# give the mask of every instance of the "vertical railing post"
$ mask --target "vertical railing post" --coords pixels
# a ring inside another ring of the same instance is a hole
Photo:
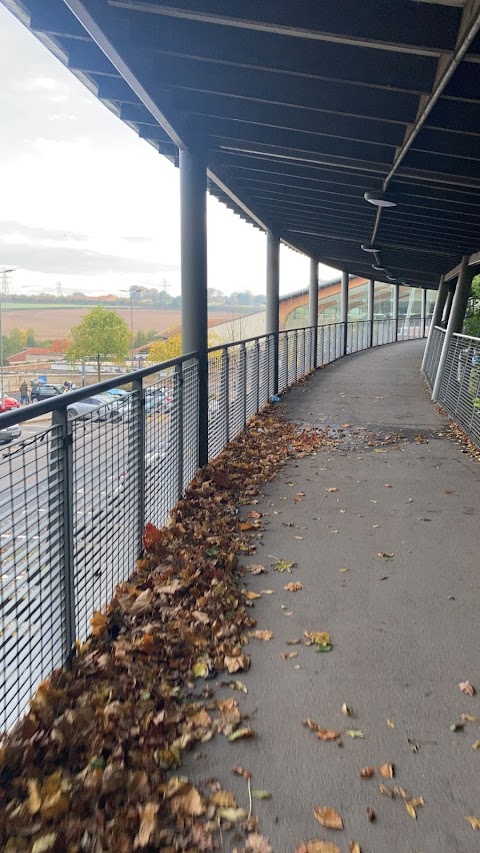
[[[279,386],[278,374],[279,368],[279,274],[280,248],[280,241],[278,235],[271,231],[267,231],[267,251],[266,288],[266,330],[267,334],[274,334],[274,345],[275,349],[274,368],[274,386],[273,393],[277,395]]]
[[[423,339],[425,336],[426,319],[427,297],[427,292],[426,288],[422,288],[421,309],[421,322],[420,335]]]
[[[393,310],[394,330],[393,341],[396,342],[398,341],[398,331],[399,309],[399,285],[392,285],[393,289]]]
[[[298,330],[294,330],[294,356],[293,360],[294,366],[294,383],[298,378]]]
[[[183,428],[184,414],[184,390],[183,363],[179,363],[175,365],[175,371],[176,381],[174,386],[175,390],[175,398],[174,402],[176,414],[177,426],[177,441],[178,463],[178,473],[177,496],[179,499],[183,492],[184,482],[184,432]]]
[[[243,361],[242,377],[243,393],[243,427],[245,428],[247,421],[247,352],[245,343],[242,342],[240,347],[241,357],[241,362]]]
[[[285,348],[285,387],[288,387],[289,383],[289,334],[286,330],[284,334]]]
[[[309,304],[309,326],[313,328],[313,338],[312,347],[313,351],[311,359],[314,369],[317,365],[318,337],[318,260],[311,257],[310,262]]]
[[[369,343],[368,344],[369,348],[373,347],[374,312],[375,292],[375,283],[374,279],[369,279],[368,286],[368,296],[367,311],[369,336],[368,339]]]
[[[52,412],[52,427],[56,446],[52,450],[52,456],[50,467],[52,478],[56,479],[60,469],[62,482],[61,489],[63,497],[63,537],[64,541],[63,552],[63,562],[65,606],[65,649],[67,658],[74,653],[76,637],[75,575],[74,566],[74,485],[73,432],[73,422],[69,421],[67,406]],[[58,509],[56,519],[58,524]],[[54,435],[59,432],[58,438]]]
[[[267,334],[266,339],[267,361],[267,400],[269,401],[271,396],[270,375],[270,360],[272,341],[271,336]]]
[[[256,367],[256,412],[258,412],[260,408],[260,346],[258,338],[255,341]]]
[[[180,172],[181,226],[182,349],[184,353],[198,352],[198,463],[201,468],[208,460],[208,339],[207,304],[207,220],[206,216],[207,176],[206,164],[203,158],[186,149],[181,148],[179,154]]]
[[[348,272],[344,271],[342,272],[341,291],[340,316],[340,320],[343,325],[343,340],[342,349],[340,355],[347,355],[348,320],[348,313],[349,305],[348,307],[349,295],[349,276]]]
[[[228,345],[224,349],[225,373],[226,412],[226,443],[228,444],[230,440],[230,358]]]
[[[138,554],[140,555],[143,549],[143,536],[145,524],[145,400],[144,393],[143,378],[133,379],[132,386],[132,390],[134,393],[134,400],[138,395],[138,405],[133,407],[134,415],[134,420],[133,425],[129,424],[129,432],[131,426],[134,426],[131,433],[133,440],[133,451],[136,452],[136,457],[132,462],[137,469],[138,514]]]

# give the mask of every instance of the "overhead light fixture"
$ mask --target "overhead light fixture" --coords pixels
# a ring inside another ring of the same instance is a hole
[[[379,190],[380,191],[370,191],[364,193],[364,198],[370,203],[378,207],[395,207],[398,203],[395,197],[391,194],[387,192]]]
[[[372,243],[368,243],[364,244],[361,244],[361,249],[365,252],[372,253],[376,253],[380,251],[380,247],[379,247]]]

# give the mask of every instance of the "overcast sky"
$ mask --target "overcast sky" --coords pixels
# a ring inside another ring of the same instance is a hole
[[[53,291],[59,280],[66,294],[76,289],[94,293],[118,292],[132,285],[160,286],[167,280],[172,294],[180,293],[179,190],[179,171],[105,108],[49,51],[0,4],[0,259],[0,266],[17,267],[10,279],[10,290],[20,292]],[[209,250],[208,261],[209,286],[228,292],[248,288],[257,293],[265,291],[265,235],[244,223],[213,198],[208,199]],[[308,285],[308,259],[282,246],[281,263],[281,293],[299,289]],[[320,266],[320,277],[327,278],[334,274],[329,268]]]

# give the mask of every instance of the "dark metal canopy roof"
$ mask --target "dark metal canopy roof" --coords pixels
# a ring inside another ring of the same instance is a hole
[[[188,146],[206,158],[211,192],[249,221],[272,230],[291,246],[332,266],[386,281],[386,274],[371,270],[376,258],[359,247],[372,241],[380,249],[376,262],[399,281],[436,288],[439,276],[458,264],[462,255],[478,251],[480,240],[480,0],[241,0],[3,0],[105,103],[164,154],[175,160],[178,146]],[[397,198],[399,206],[378,211],[364,199],[364,192],[384,189]]]

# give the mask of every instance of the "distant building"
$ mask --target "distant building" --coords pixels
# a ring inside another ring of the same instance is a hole
[[[12,366],[21,365],[27,363],[51,362],[60,360],[64,354],[59,352],[51,348],[32,347],[28,347],[21,351],[7,358],[8,363]]]

